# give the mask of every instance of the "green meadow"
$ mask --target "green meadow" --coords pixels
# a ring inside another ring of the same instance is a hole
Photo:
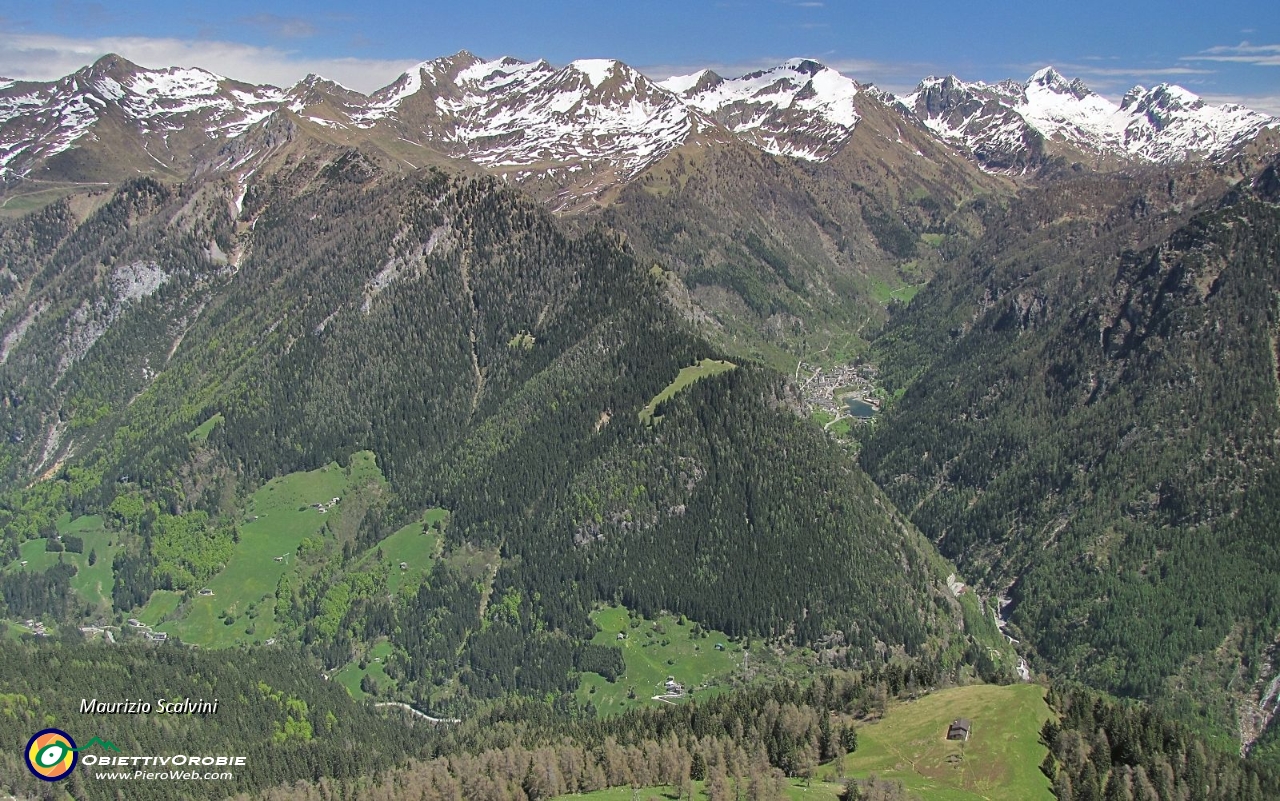
[[[396,681],[385,673],[385,665],[388,658],[395,650],[392,643],[384,640],[374,645],[363,658],[367,665],[362,669],[360,665],[360,660],[354,661],[340,669],[332,678],[344,686],[355,700],[362,700],[370,696],[362,690],[361,683],[366,675],[370,676],[380,688],[395,688]]]
[[[875,773],[878,778],[901,782],[909,792],[925,801],[1053,801],[1049,782],[1038,769],[1048,750],[1039,742],[1039,730],[1051,714],[1044,700],[1044,688],[1030,683],[1006,686],[979,685],[942,690],[912,702],[894,703],[881,721],[858,726],[858,749],[844,757],[845,776],[864,779]],[[791,801],[835,801],[842,787],[834,761],[819,767],[818,776],[808,787],[799,779],[790,780],[787,793]],[[672,787],[647,787],[636,792],[625,786],[575,796],[590,801],[630,801],[634,798],[672,800],[679,796]],[[972,733],[968,742],[945,740],[948,724],[961,716],[972,720]],[[704,782],[694,782],[694,801],[705,799]]]
[[[922,288],[925,284],[909,284],[903,283],[895,287],[878,278],[871,278],[870,283],[870,292],[874,299],[882,305],[887,305],[894,299],[908,304]]]
[[[153,627],[159,625],[165,618],[176,610],[182,601],[182,593],[165,590],[156,590],[152,595],[146,607],[138,613],[137,618],[142,622]]]
[[[864,778],[873,773],[882,778],[896,780],[927,801],[1037,801],[1052,801],[1050,782],[1038,769],[1048,751],[1039,739],[1041,726],[1052,715],[1044,700],[1044,688],[1033,683],[1004,686],[978,685],[941,690],[913,701],[893,705],[882,721],[858,727],[858,749],[845,758],[845,771],[848,776]],[[961,717],[972,720],[972,732],[968,742],[946,740],[948,724]],[[830,775],[830,764],[821,770],[820,775]]]
[[[274,478],[254,493],[244,509],[239,541],[226,567],[206,584],[212,596],[192,595],[179,619],[159,625],[157,629],[180,637],[184,642],[217,648],[267,640],[277,634],[274,616],[275,593],[280,577],[297,568],[297,551],[305,538],[323,538],[327,522],[336,528],[345,508],[342,503],[330,504],[334,497],[346,500],[351,493],[384,482],[372,452],[353,453],[347,469],[333,463],[316,470]],[[155,597],[139,618],[158,618],[151,606],[158,601]],[[324,512],[314,504],[323,504]],[[162,596],[162,603],[172,603]]]
[[[189,440],[200,443],[205,442],[215,426],[222,422],[224,416],[219,412],[206,420],[186,435]]]
[[[109,608],[114,581],[112,570],[112,562],[117,549],[116,534],[106,531],[101,515],[83,516],[72,520],[69,514],[64,514],[55,522],[60,535],[80,537],[83,541],[83,553],[47,552],[47,538],[32,539],[21,544],[19,559],[5,567],[6,571],[42,572],[60,561],[76,565],[77,573],[71,580],[71,587],[85,602],[106,612]],[[95,565],[88,565],[90,553],[96,554]]]
[[[639,413],[639,417],[642,422],[650,423],[655,420],[654,412],[657,405],[673,396],[678,392],[701,378],[712,376],[734,369],[736,365],[729,361],[704,358],[698,364],[682,368],[675,379],[653,398]],[[655,419],[661,419],[660,415]]]
[[[422,584],[439,554],[442,540],[439,533],[447,522],[448,511],[440,508],[428,509],[423,518],[400,529],[380,542],[357,561],[356,569],[377,569],[383,571],[387,578],[387,586],[391,593],[399,592],[402,586],[412,588]],[[400,568],[401,563],[408,565],[404,570]]]
[[[625,674],[612,683],[596,673],[584,673],[577,694],[579,701],[593,703],[602,715],[615,714],[637,706],[652,706],[668,703],[682,703],[686,699],[653,700],[653,696],[665,694],[665,682],[668,676],[674,677],[694,698],[705,697],[727,688],[735,674],[740,674],[744,647],[716,630],[705,630],[706,636],[693,636],[696,624],[665,615],[653,621],[631,613],[625,607],[609,606],[592,613],[592,619],[600,629],[593,639],[593,643],[622,648],[626,669]],[[725,651],[716,650],[716,644],[724,645]],[[625,639],[617,640],[618,633],[625,633]]]

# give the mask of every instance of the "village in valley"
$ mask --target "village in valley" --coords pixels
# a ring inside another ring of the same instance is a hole
[[[875,365],[867,363],[854,363],[825,367],[800,360],[797,364],[794,379],[799,386],[805,406],[806,414],[818,418],[829,431],[841,421],[868,422],[880,411],[882,401],[876,383],[878,372]]]

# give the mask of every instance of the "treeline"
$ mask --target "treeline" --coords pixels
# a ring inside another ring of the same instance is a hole
[[[459,798],[498,801],[537,801],[559,795],[616,787],[651,788],[661,784],[675,788],[682,799],[693,799],[695,781],[711,801],[747,798],[765,801],[787,798],[788,778],[812,778],[818,763],[857,749],[856,717],[882,712],[888,690],[881,672],[830,674],[807,686],[786,682],[767,688],[754,688],[680,706],[636,710],[610,718],[558,713],[542,703],[515,700],[500,704],[440,733],[435,759],[412,762],[406,767],[352,781],[288,785],[255,798]]]
[[[1075,685],[1056,685],[1046,698],[1059,719],[1046,722],[1041,737],[1050,750],[1041,768],[1052,781],[1057,801],[1259,801],[1280,797],[1280,772],[1209,745],[1183,724],[1171,720],[1149,706],[1105,699],[1096,693]]]

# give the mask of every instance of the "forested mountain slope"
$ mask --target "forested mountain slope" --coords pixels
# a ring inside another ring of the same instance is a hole
[[[861,461],[894,502],[971,575],[1013,599],[1007,615],[1047,665],[1118,693],[1162,698],[1181,713],[1250,742],[1271,713],[1255,714],[1273,675],[1280,623],[1274,603],[1280,572],[1276,517],[1280,420],[1276,343],[1280,218],[1274,164],[1230,191],[1214,170],[1136,175],[1124,185],[1088,176],[1024,196],[973,250],[961,272],[927,290],[878,342],[891,380],[906,389],[862,451]]]
[[[307,645],[325,667],[340,668],[374,641],[390,640],[398,650],[388,666],[406,699],[458,709],[496,695],[570,693],[581,670],[618,671],[614,650],[587,646],[594,604],[616,600],[649,615],[668,609],[735,636],[785,637],[854,661],[909,654],[949,667],[975,658],[960,606],[945,585],[946,565],[843,452],[793,412],[795,399],[779,374],[750,363],[695,383],[661,404],[648,424],[638,413],[690,363],[720,354],[669,308],[665,272],[642,265],[612,236],[596,230],[571,237],[538,203],[487,178],[392,172],[356,149],[293,146],[274,156],[237,208],[234,182],[213,178],[172,187],[141,179],[85,208],[62,202],[4,227],[17,259],[4,328],[12,348],[0,372],[9,399],[3,410],[10,492],[5,509],[6,552],[14,559],[22,542],[50,535],[60,514],[100,514],[117,537],[111,610],[71,592],[65,567],[6,576],[6,599],[13,609],[44,611],[68,623],[132,614],[155,597],[174,598],[179,621],[264,524],[249,514],[249,495],[269,479],[338,463],[351,475],[358,451],[372,451],[388,487],[373,486],[298,548],[273,593],[250,599],[249,620],[265,613],[278,638]],[[441,555],[421,582],[399,588],[379,571],[382,541],[430,507],[448,509],[450,520]],[[245,608],[219,599],[225,626],[245,626]],[[73,599],[55,610],[34,609],[49,592]],[[974,618],[990,640],[991,621]]]

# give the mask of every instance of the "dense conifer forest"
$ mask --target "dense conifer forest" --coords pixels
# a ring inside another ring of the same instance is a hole
[[[1002,229],[971,256],[976,284],[963,289],[957,279],[930,289],[883,336],[890,380],[902,382],[905,392],[865,444],[860,461],[901,509],[971,576],[1008,590],[1011,622],[1051,667],[1127,697],[1160,698],[1167,709],[1223,734],[1237,731],[1233,696],[1250,695],[1274,652],[1280,564],[1276,526],[1276,431],[1280,429],[1275,346],[1279,216],[1264,173],[1253,188],[1239,188],[1196,216],[1180,210],[1180,199],[1210,193],[1203,173],[1135,179],[1107,227],[1070,219],[1072,209],[1111,186],[1094,176],[1053,192],[1032,193]],[[915,347],[937,348],[937,359],[914,381],[906,376]],[[1054,256],[1055,240],[1087,241],[1079,254]],[[1044,228],[1018,223],[1033,214],[1063,219]],[[1116,237],[1150,243],[1142,249],[1114,252]]]

